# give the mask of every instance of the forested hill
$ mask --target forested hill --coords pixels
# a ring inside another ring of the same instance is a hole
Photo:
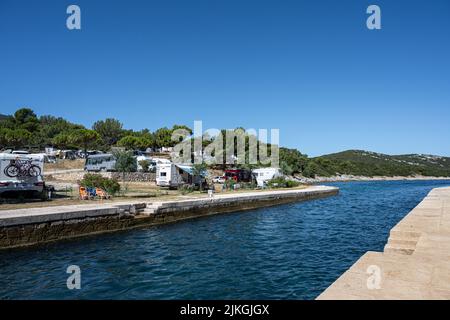
[[[316,175],[327,176],[339,174],[347,174],[369,176],[409,176],[413,175],[436,176],[450,176],[450,157],[445,157],[419,154],[397,155],[391,155],[359,150],[349,150],[343,152],[321,156],[311,159],[305,171],[312,170]]]
[[[45,146],[51,146],[61,149],[90,149],[108,151],[113,147],[122,147],[128,150],[144,150],[151,148],[173,147],[176,143],[172,139],[172,133],[177,129],[182,129],[192,135],[192,130],[185,125],[174,125],[170,128],[166,127],[160,128],[152,132],[148,128],[137,131],[123,128],[122,124],[119,120],[110,118],[96,121],[90,129],[65,119],[49,115],[37,116],[30,108],[20,108],[12,115],[6,115],[0,114],[0,150],[9,148],[30,150],[36,152],[41,152]],[[339,174],[367,176],[410,176],[414,175],[450,177],[450,157],[444,157],[416,154],[393,156],[361,150],[352,150],[311,158],[295,149],[280,148],[280,166],[285,175],[302,175],[306,177],[325,176],[334,176]],[[208,139],[204,138],[203,145],[205,147],[212,143],[215,138],[211,137]]]

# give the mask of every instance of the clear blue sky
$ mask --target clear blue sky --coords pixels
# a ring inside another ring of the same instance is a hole
[[[376,0],[311,1],[247,0],[163,0],[156,1],[44,0],[36,1],[0,0],[0,113],[11,113],[21,106],[31,107],[38,114],[53,114],[90,127],[95,120],[110,117],[119,118],[126,128],[139,129],[146,127],[152,130],[177,123],[193,126],[193,120],[203,120],[205,128],[279,128],[281,145],[297,148],[312,156],[349,149],[363,149],[394,154],[407,153],[430,153],[450,156],[450,1]],[[80,5],[82,12],[82,31],[69,31],[66,27],[66,7],[71,4]],[[377,3],[382,9],[382,31],[371,31],[366,28],[366,7]]]

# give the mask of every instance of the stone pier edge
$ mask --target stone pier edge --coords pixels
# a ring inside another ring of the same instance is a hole
[[[389,237],[383,252],[374,252],[370,251],[365,254],[331,285],[317,297],[317,300],[450,300],[450,187],[444,187],[434,189],[409,213],[395,226],[391,229]]]
[[[289,203],[331,196],[340,193],[337,187],[311,186],[304,189],[257,192],[228,195],[218,195],[211,198],[203,198],[184,200],[146,203],[145,202],[85,205],[37,208],[10,210],[0,211],[0,250],[24,247],[57,241],[125,230],[153,226],[218,214],[249,210]]]

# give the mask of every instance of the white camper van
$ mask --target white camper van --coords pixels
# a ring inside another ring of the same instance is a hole
[[[263,188],[267,182],[275,178],[283,176],[282,172],[279,168],[275,168],[269,167],[270,168],[266,168],[254,169],[252,172],[256,180],[258,187]]]
[[[156,167],[156,185],[162,187],[177,188],[185,184],[196,185],[205,184],[205,178],[206,172],[201,176],[194,176],[192,166],[181,165],[170,163],[158,163]]]
[[[44,191],[45,185],[44,181],[42,177],[43,173],[43,165],[44,161],[42,155],[22,154],[0,153],[0,195],[5,192],[30,192],[41,193]]]
[[[178,172],[176,165],[172,163],[161,163],[157,164],[156,171],[156,182],[157,186],[175,188],[183,184],[183,181],[180,174]]]

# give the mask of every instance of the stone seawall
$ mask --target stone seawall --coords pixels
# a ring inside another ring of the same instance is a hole
[[[368,252],[364,255],[334,283],[319,296],[318,300],[421,300],[450,299],[450,188],[436,188],[431,191],[425,199],[393,228],[391,229],[389,238],[383,252]]]
[[[303,189],[276,191],[253,192],[224,195],[217,195],[212,198],[201,198],[177,201],[145,203],[146,202],[107,204],[83,205],[12,210],[5,210],[0,213],[0,249],[20,247],[90,235],[173,222],[216,214],[254,209],[298,201],[314,199],[338,194],[339,189],[334,187],[314,186]]]

